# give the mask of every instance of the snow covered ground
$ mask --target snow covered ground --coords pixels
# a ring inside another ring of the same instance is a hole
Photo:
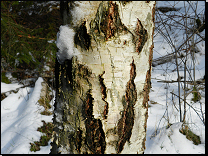
[[[41,83],[44,80],[40,77],[36,82],[34,88],[27,87],[25,88],[20,88],[18,92],[9,94],[8,97],[1,101],[1,154],[29,154],[33,153],[42,154],[48,154],[50,151],[50,140],[47,146],[41,146],[40,151],[34,152],[30,151],[30,143],[35,141],[39,141],[41,133],[37,131],[37,128],[43,125],[42,120],[48,122],[52,122],[52,115],[48,116],[42,115],[39,113],[45,109],[37,103],[40,97],[40,93],[42,88]],[[145,154],[156,153],[162,154],[179,153],[205,153],[205,127],[194,112],[189,109],[191,115],[190,119],[193,125],[190,125],[194,133],[200,136],[201,140],[201,144],[197,145],[194,145],[193,142],[188,140],[184,135],[179,132],[182,123],[178,122],[178,113],[173,111],[174,109],[170,103],[169,109],[169,113],[170,121],[173,125],[166,129],[167,123],[164,118],[161,122],[156,136],[154,135],[157,128],[160,120],[163,116],[166,110],[166,90],[162,84],[158,83],[154,80],[152,80],[152,88],[150,94],[150,100],[158,103],[156,104],[150,104],[148,112],[149,115],[147,123],[147,128],[146,147]],[[11,84],[1,83],[1,92],[5,92],[11,89],[21,87],[21,85],[14,84],[11,88]],[[152,75],[153,79],[158,73],[153,71]],[[51,102],[52,105],[54,103],[54,99]]]
[[[178,89],[177,82],[173,83],[162,83],[157,80],[177,80],[177,72],[172,70],[175,70],[175,65],[171,62],[153,67],[152,72],[152,87],[150,93],[148,115],[147,126],[146,147],[145,154],[168,154],[172,153],[195,154],[200,154],[205,153],[205,127],[199,117],[192,108],[187,105],[187,114],[186,121],[189,127],[196,135],[200,136],[201,144],[195,145],[182,134],[179,131],[182,124],[179,118],[178,98],[170,93],[171,92],[178,95]],[[52,116],[47,116],[39,114],[45,109],[37,103],[39,102],[43,79],[39,77],[36,82],[34,88],[30,87],[20,88],[23,85],[16,84],[6,84],[1,82],[1,93],[7,92],[7,97],[1,101],[1,154],[48,154],[50,151],[50,140],[47,146],[41,146],[40,151],[34,152],[30,152],[30,142],[39,141],[41,135],[44,135],[36,129],[44,124],[40,121],[52,122]],[[205,49],[204,42],[202,42],[196,46],[199,48],[200,52],[195,54],[196,60],[196,80],[202,78],[205,74]],[[171,49],[168,43],[158,34],[154,39],[154,54],[153,59],[154,59],[167,54],[171,52]],[[188,103],[200,113],[201,108],[205,113],[205,96],[201,96],[202,107],[199,102],[194,103],[191,99],[194,97],[191,93],[186,98]],[[19,89],[16,93],[12,92],[10,93],[6,91],[15,90],[19,87]],[[183,6],[183,2],[178,3],[179,7]],[[53,98],[50,104],[53,105],[55,99]],[[168,123],[173,124],[167,129]],[[200,91],[201,95],[204,95],[204,91]],[[163,6],[161,1],[158,6]],[[189,61],[187,65],[191,65],[191,61]],[[181,88],[181,94],[183,94],[183,90]],[[180,75],[184,75],[182,71]],[[157,34],[157,29],[154,33]],[[158,133],[155,133],[156,129]],[[178,41],[180,43],[179,38]]]
[[[40,77],[36,82],[34,88],[27,87],[23,88],[20,88],[18,92],[9,94],[5,99],[1,101],[1,153],[6,154],[10,153],[11,154],[27,154],[34,153],[30,151],[30,144],[28,143],[32,143],[35,141],[39,141],[40,137],[42,133],[37,131],[37,128],[43,125],[42,120],[46,122],[52,122],[52,115],[50,116],[41,115],[40,112],[44,110],[44,107],[38,104],[38,100],[40,99],[40,95],[42,87],[41,83],[44,80]],[[9,88],[14,89],[22,86],[20,85],[14,84],[12,87],[11,84],[6,84],[1,82],[1,93],[9,90]],[[35,152],[38,153],[49,153],[50,145],[46,147],[42,147],[41,151]]]

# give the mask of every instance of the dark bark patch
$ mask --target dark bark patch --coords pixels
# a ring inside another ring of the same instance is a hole
[[[148,38],[147,30],[144,28],[140,20],[137,18],[138,22],[137,20],[137,23],[135,31],[136,36],[135,37],[136,51],[139,55],[140,53],[142,50],[142,49]]]
[[[66,95],[71,95],[73,94],[72,81],[72,60],[66,60],[62,63],[64,64],[60,64],[56,58],[55,74],[56,90],[56,97],[54,105],[54,110],[53,123],[54,127],[53,129],[54,133],[53,136],[54,140],[51,144],[52,147],[51,152],[51,153],[56,154],[61,153],[59,150],[60,144],[67,144],[69,143],[71,148],[73,148],[73,145],[70,144],[74,134],[74,133],[72,130],[69,134],[68,132],[67,134],[60,130],[59,127],[64,127],[63,124],[67,122],[68,122],[66,116],[69,116],[71,112],[67,111],[66,105],[70,103],[67,102],[69,101],[66,97]],[[64,122],[59,122],[58,123],[56,114],[63,116],[62,121]],[[65,139],[61,140],[64,142],[60,142],[60,138],[67,138],[64,140]],[[68,137],[70,139],[67,141]],[[65,116],[63,115],[64,113],[65,115]]]
[[[133,59],[133,61],[131,64],[130,76],[130,80],[128,82],[126,88],[126,93],[122,100],[123,105],[124,109],[122,113],[122,117],[118,122],[118,131],[119,139],[118,143],[117,152],[120,153],[123,149],[124,146],[127,140],[129,142],[131,135],[132,130],[134,123],[134,116],[135,118],[134,110],[134,106],[136,102],[137,98],[137,94],[136,87],[134,81],[134,80],[136,76],[136,67]]]
[[[88,118],[88,120],[87,118],[85,122],[86,128],[86,142],[88,147],[91,152],[91,154],[104,154],[105,148],[106,148],[105,137],[104,132],[102,128],[102,124],[100,119],[94,119],[94,118],[92,119]]]
[[[99,80],[101,87],[101,92],[103,96],[103,98],[104,100],[107,96],[106,92],[106,88],[103,81],[104,79],[102,77],[105,72],[104,70],[103,74],[100,74],[99,76]]]
[[[78,152],[79,154],[80,152],[82,139],[82,135],[83,131],[79,128],[78,128],[76,133],[75,142],[76,149]]]
[[[83,112],[82,113],[84,118],[88,118],[91,119],[95,116],[92,115],[93,111],[93,106],[92,101],[94,100],[90,92],[90,89],[87,94],[86,100],[84,104],[83,105]]]
[[[104,132],[102,128],[102,123],[100,119],[95,119],[93,115],[93,103],[92,105],[93,98],[89,91],[87,94],[87,96],[84,106],[83,110],[83,115],[85,118],[86,135],[85,141],[86,145],[91,152],[91,154],[104,154],[105,149],[106,147],[105,136]]]
[[[91,38],[89,34],[87,33],[86,22],[85,20],[76,30],[76,33],[74,37],[74,41],[75,45],[78,45],[82,48],[86,50],[89,50],[89,48],[91,44]]]
[[[145,121],[144,126],[145,132],[146,134],[147,121],[148,115],[148,111],[146,111],[145,116]],[[146,140],[146,137],[144,137],[142,144],[143,149],[145,150],[146,148],[145,144]]]
[[[155,2],[152,10],[152,20],[154,24],[155,21],[155,7],[156,3]],[[153,29],[153,33],[154,35],[154,32],[155,26]],[[153,39],[153,35],[152,36]]]
[[[149,57],[149,63],[150,69],[147,71],[145,83],[143,91],[144,98],[143,101],[143,105],[146,109],[148,107],[149,95],[150,90],[151,86],[151,68],[153,53],[153,46],[154,48],[153,44],[150,48]]]
[[[106,19],[105,20],[107,21],[105,21],[107,25],[107,28],[105,34],[106,32],[106,39],[111,38],[109,37],[114,36],[114,34],[117,28],[116,27],[116,22],[117,18],[116,18],[118,15],[117,7],[116,3],[109,2],[111,3],[109,3],[110,7],[109,5],[108,15]]]
[[[100,87],[101,85],[100,89],[101,87],[101,92],[103,96],[102,99],[105,103],[104,112],[103,111],[104,119],[107,119],[108,109],[108,102],[105,100],[107,96],[106,91],[106,87],[103,81],[104,79],[102,77],[105,72],[104,70],[103,74],[100,74],[99,77]]]
[[[72,87],[72,83],[71,85],[72,79],[72,60],[65,60],[63,64],[60,64],[56,58],[55,74],[55,82],[56,88],[60,88],[61,86],[61,90],[65,91]],[[60,92],[57,90],[56,90],[56,91]]]
[[[143,101],[143,105],[146,109],[148,107],[149,95],[149,93],[151,85],[150,76],[151,78],[151,72],[150,68],[147,72],[146,76],[146,80],[145,85],[143,90],[143,94],[144,98]]]

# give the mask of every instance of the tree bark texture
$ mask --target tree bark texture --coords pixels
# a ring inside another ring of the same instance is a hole
[[[122,2],[114,1],[94,1],[90,2],[76,2],[70,3],[70,15],[72,16],[69,25],[75,32],[74,41],[74,48],[81,53],[69,60],[65,60],[63,64],[56,62],[56,99],[54,109],[54,116],[53,121],[55,128],[54,128],[51,153],[86,153],[90,154],[125,153],[143,153],[145,149],[146,133],[146,125],[148,114],[148,104],[150,84],[153,47],[154,19],[155,2],[149,1],[120,1]],[[80,15],[80,9],[85,13],[84,16]]]

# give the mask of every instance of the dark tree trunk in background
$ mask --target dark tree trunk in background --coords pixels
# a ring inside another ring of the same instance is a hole
[[[125,153],[143,153],[145,149],[146,131],[146,125],[148,114],[148,102],[150,85],[153,44],[155,2],[149,1],[138,2],[138,1],[105,2],[96,1],[88,2],[61,2],[61,13],[63,14],[64,24],[68,24],[70,28],[74,30],[75,34],[74,39],[74,49],[80,52],[80,56],[73,56],[70,60],[66,60],[61,65],[57,60],[55,69],[56,87],[56,98],[54,106],[54,114],[53,123],[55,128],[53,134],[51,154],[60,153],[86,153],[90,154]]]
[[[68,23],[69,23],[69,14],[68,16],[69,10],[69,4],[68,6],[69,1],[60,1],[60,11],[61,17],[63,21],[63,23],[64,25]]]

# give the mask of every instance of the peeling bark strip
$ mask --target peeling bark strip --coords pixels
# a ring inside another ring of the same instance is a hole
[[[137,24],[135,31],[136,35],[137,35],[135,40],[136,46],[136,52],[138,52],[138,54],[141,52],[143,47],[146,42],[148,37],[147,30],[145,29],[144,28],[140,20],[137,18],[138,21]]]
[[[102,99],[105,103],[106,105],[105,104],[103,115],[104,115],[104,119],[107,119],[108,109],[108,102],[105,100],[107,96],[106,92],[106,88],[104,82],[103,81],[104,79],[102,77],[105,72],[104,70],[103,74],[99,75],[99,80],[101,87],[101,92],[103,96]]]
[[[93,105],[92,103],[93,99],[89,89],[87,94],[87,98],[85,102],[85,104],[83,104],[84,109],[83,114],[83,115],[86,119],[85,121],[86,135],[86,139],[85,137],[86,144],[88,148],[91,153],[89,154],[104,154],[104,153],[106,146],[105,139],[105,135],[102,126],[101,120],[99,119],[95,119],[92,113],[93,113]]]
[[[134,106],[137,100],[137,94],[136,87],[134,81],[134,80],[136,76],[136,67],[133,60],[132,64],[131,62],[130,79],[127,84],[126,88],[125,101],[121,101],[123,102],[124,111],[122,113],[122,117],[118,122],[118,131],[119,139],[117,152],[120,153],[123,149],[124,145],[126,142],[127,141],[129,142],[131,135],[132,130],[134,123]]]

